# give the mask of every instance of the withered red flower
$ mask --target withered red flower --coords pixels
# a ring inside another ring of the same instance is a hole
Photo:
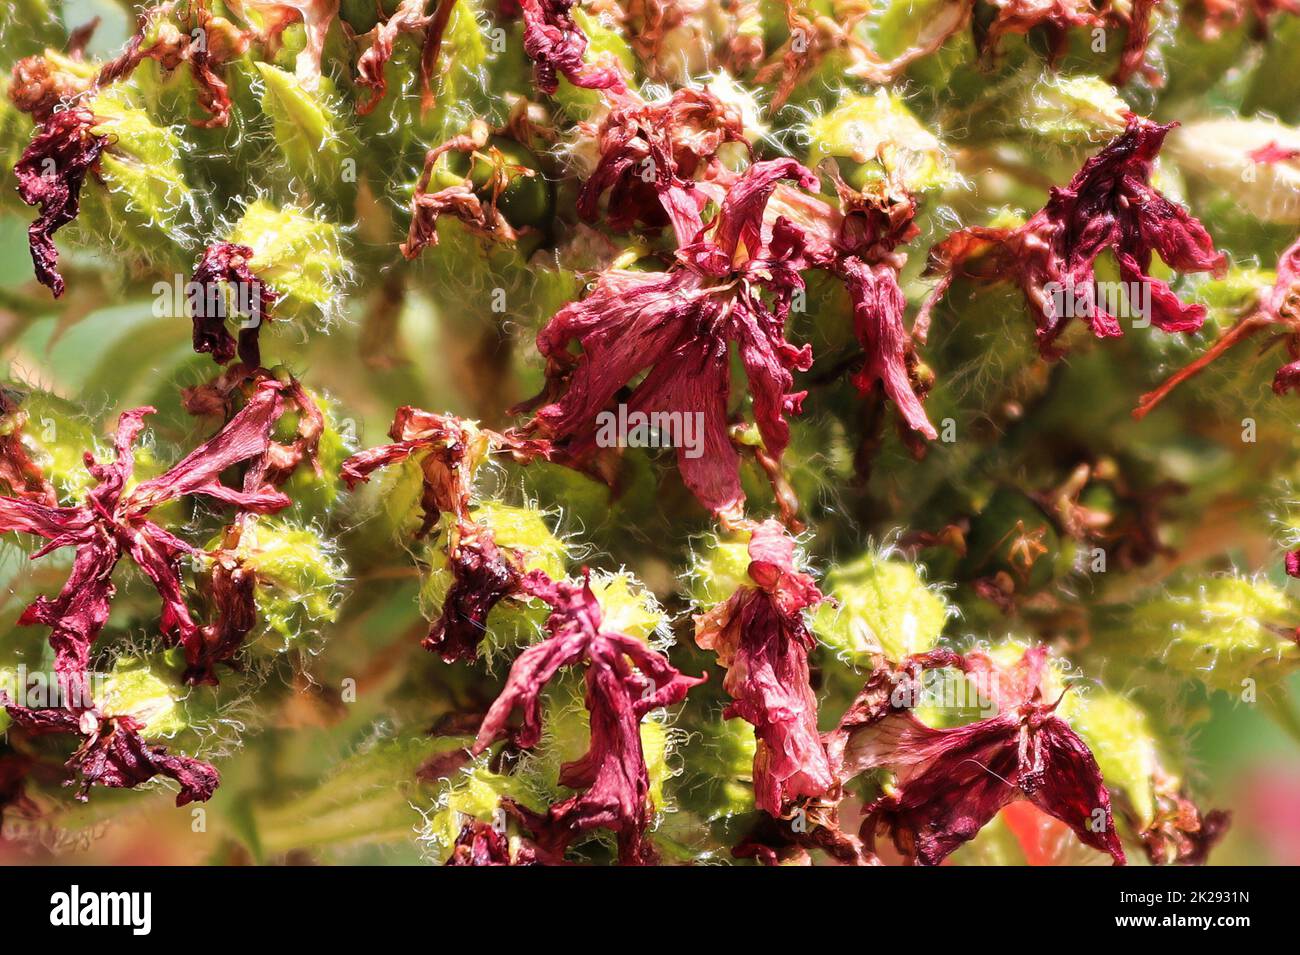
[[[173,779],[180,785],[176,806],[209,799],[221,781],[217,770],[205,762],[186,756],[168,754],[166,747],[148,745],[140,735],[142,724],[127,715],[104,716],[91,709],[58,708],[31,709],[9,703],[7,695],[0,693],[0,702],[16,726],[33,735],[56,734],[75,734],[85,738],[66,766],[80,775],[82,782],[76,797],[84,802],[92,785],[114,788],[132,788],[162,774]]]
[[[241,362],[254,369],[261,364],[259,338],[262,324],[271,318],[271,310],[279,298],[278,294],[254,274],[249,264],[254,252],[250,247],[228,242],[215,242],[206,248],[192,275],[191,286],[195,293],[188,298],[193,326],[193,347],[197,353],[210,353],[216,362],[223,364],[231,360],[238,351]],[[226,319],[237,316],[244,316],[237,343],[226,327]]]
[[[1149,299],[1149,323],[1168,332],[1192,332],[1203,324],[1204,306],[1183,304],[1166,283],[1148,274],[1153,252],[1169,266],[1180,271],[1221,271],[1227,261],[1200,222],[1149,185],[1152,167],[1166,134],[1175,124],[1160,125],[1138,116],[1130,116],[1126,131],[1086,162],[1066,187],[1052,189],[1047,205],[1019,228],[972,227],[955,232],[932,249],[927,273],[940,275],[940,281],[925,303],[919,322],[929,323],[929,311],[957,277],[983,283],[1014,281],[1021,287],[1036,324],[1039,347],[1045,355],[1055,355],[1054,343],[1074,317],[1086,317],[1096,337],[1113,337],[1123,334],[1118,320],[1098,304],[1095,293],[1094,261],[1107,248],[1115,254],[1123,280],[1144,304]],[[1142,307],[1130,300],[1130,309]]]
[[[725,602],[695,619],[697,645],[716,651],[720,664],[728,669],[723,686],[733,699],[723,716],[742,719],[754,726],[757,743],[753,773],[756,806],[776,817],[793,800],[824,795],[835,783],[817,727],[817,702],[810,684],[808,653],[817,645],[803,618],[803,611],[824,600],[812,578],[794,567],[794,541],[779,523],[770,519],[754,528],[748,547],[752,585],[742,587]]]
[[[442,216],[449,216],[461,222],[471,233],[496,242],[513,243],[518,237],[518,233],[497,207],[496,199],[506,186],[510,175],[533,175],[532,170],[508,170],[502,157],[479,153],[489,142],[490,130],[486,123],[476,120],[470,124],[468,132],[451,138],[428,151],[425,157],[423,171],[414,191],[411,208],[411,220],[407,239],[399,248],[406,259],[414,259],[428,246],[438,246],[437,222]],[[472,158],[485,158],[493,163],[489,188],[491,195],[486,202],[480,196],[476,185],[470,177],[461,182],[429,192],[436,164],[445,153],[468,153]]]
[[[1047,651],[1041,646],[1028,650],[1013,668],[1001,668],[979,653],[958,657],[947,653],[910,660],[898,674],[876,673],[838,728],[826,737],[839,780],[845,781],[868,770],[882,768],[895,774],[894,787],[866,808],[861,836],[870,849],[879,830],[887,830],[900,852],[924,865],[938,865],[956,848],[973,838],[1003,807],[1023,798],[1070,827],[1083,844],[1110,854],[1118,865],[1126,861],[1114,824],[1109,796],[1096,761],[1086,745],[1055,712],[1060,700],[1045,704],[1041,698]],[[936,729],[921,723],[909,709],[915,702],[921,668],[956,666],[979,678],[981,690],[997,709],[996,715],[954,728]]]
[[[684,482],[705,507],[727,520],[738,520],[743,514],[738,455],[729,435],[730,346],[735,343],[747,376],[754,417],[767,454],[778,463],[790,439],[786,414],[798,413],[805,392],[792,392],[793,370],[807,370],[812,362],[811,346],[797,348],[786,341],[784,328],[794,290],[803,287],[798,230],[781,218],[770,231],[763,227],[764,210],[778,181],[791,178],[808,188],[817,182],[815,175],[791,159],[756,162],[730,187],[710,233],[678,251],[678,262],[666,272],[605,271],[588,297],[563,307],[537,335],[538,350],[547,358],[548,400],[527,426],[547,438],[573,463],[589,462],[599,449],[596,416],[609,408],[620,390],[646,371],[626,401],[628,413],[687,415],[702,423],[701,448],[677,447],[677,460]],[[573,340],[582,344],[581,356],[568,351]]]
[[[525,459],[548,453],[544,444],[476,427],[474,423],[449,415],[440,415],[405,406],[398,410],[389,433],[395,443],[362,451],[343,462],[340,475],[350,489],[366,481],[375,470],[417,455],[423,478],[423,521],[416,537],[426,537],[444,513],[451,516],[445,548],[453,581],[444,599],[442,610],[423,643],[426,649],[440,653],[447,662],[474,658],[486,630],[486,618],[500,601],[520,593],[522,563],[515,553],[497,547],[490,528],[473,520],[470,514],[474,473],[491,452],[505,451]]]
[[[571,12],[574,0],[518,0],[524,23],[524,51],[534,63],[535,82],[542,93],[553,94],[558,88],[558,76],[562,75],[575,86],[592,89],[626,90],[626,85],[619,66],[614,62],[601,66],[588,65],[584,58],[588,43],[587,38],[573,18]]]
[[[606,828],[617,834],[620,861],[626,864],[653,863],[656,854],[645,836],[653,815],[648,774],[639,729],[642,718],[651,710],[680,702],[691,687],[705,681],[681,675],[662,655],[634,637],[602,628],[602,610],[585,577],[581,583],[555,582],[538,570],[523,577],[522,588],[553,608],[546,625],[548,636],[516,658],[504,689],[484,719],[472,751],[477,755],[508,732],[507,721],[517,706],[523,711],[523,724],[511,734],[519,747],[531,748],[540,741],[542,691],[561,668],[585,663],[586,703],[590,727],[590,748],[582,758],[561,766],[559,784],[584,791],[552,805],[545,815],[529,814],[528,824],[543,852],[559,857],[573,840],[591,828]]]
[[[28,229],[29,244],[37,279],[59,297],[64,289],[64,280],[57,270],[58,253],[51,236],[62,227],[75,219],[79,211],[80,194],[86,175],[95,169],[109,137],[91,132],[96,122],[90,110],[77,106],[54,113],[39,127],[14,168],[20,197],[26,205],[40,206],[40,215]]]
[[[723,103],[706,89],[680,88],[663,100],[646,102],[634,93],[608,96],[609,107],[591,133],[601,158],[578,196],[577,213],[589,223],[597,220],[601,195],[609,194],[605,223],[616,231],[628,231],[638,223],[652,228],[670,224],[674,227],[679,248],[693,242],[702,227],[701,212],[708,198],[718,199],[725,193],[720,188],[710,189],[695,179],[710,180],[719,170],[718,150],[727,142],[745,142],[742,118],[737,110]]]
[[[924,342],[928,328],[920,318],[910,334],[904,323],[906,301],[898,278],[907,256],[896,249],[916,236],[917,201],[894,175],[884,177],[863,193],[851,188],[842,178],[833,160],[824,165],[835,187],[840,207],[837,211],[817,197],[795,196],[787,189],[779,195],[797,215],[809,263],[840,278],[852,302],[855,334],[864,351],[864,366],[854,375],[854,383],[865,396],[880,387],[895,404],[908,428],[932,440],[938,436],[921,403],[929,384],[920,379],[914,339]]]
[[[87,452],[86,466],[98,484],[87,492],[86,503],[78,506],[51,506],[22,498],[0,497],[0,530],[23,532],[47,538],[49,543],[32,556],[36,558],[67,545],[76,548],[72,571],[57,598],[38,597],[19,618],[19,624],[41,623],[51,628],[50,642],[56,654],[55,669],[67,688],[85,693],[85,676],[92,644],[106,622],[115,590],[111,572],[122,556],[127,554],[156,589],[162,601],[161,629],[165,637],[186,647],[187,655],[199,652],[201,635],[184,601],[179,567],[180,557],[197,553],[196,549],[149,519],[151,509],[185,495],[196,495],[251,511],[269,513],[289,505],[289,499],[269,486],[257,485],[239,491],[221,484],[219,475],[228,468],[266,455],[271,429],[280,414],[282,401],[278,382],[265,382],[241,411],[217,434],[163,474],[125,490],[134,468],[133,445],[151,408],[138,408],[121,414],[117,430],[114,461],[101,465]]]
[[[268,381],[267,387],[279,389],[283,398],[283,410],[296,416],[296,426],[292,442],[271,441],[266,454],[251,469],[246,479],[280,488],[304,463],[320,476],[319,446],[326,424],[323,409],[295,377],[241,362],[228,366],[210,382],[182,390],[182,404],[191,415],[219,417],[223,422],[234,416],[242,405]]]

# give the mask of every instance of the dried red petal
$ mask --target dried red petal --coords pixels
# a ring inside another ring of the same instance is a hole
[[[516,660],[502,692],[485,717],[472,750],[477,755],[507,732],[507,721],[517,706],[523,710],[523,725],[512,734],[517,745],[527,749],[537,744],[541,735],[541,693],[560,668],[586,661],[586,704],[591,732],[590,748],[584,756],[561,767],[559,784],[585,791],[551,806],[545,815],[532,814],[528,824],[543,851],[559,856],[576,837],[593,828],[606,828],[617,834],[620,860],[626,864],[648,864],[656,859],[652,847],[644,838],[653,814],[639,724],[648,711],[680,702],[691,687],[705,681],[683,676],[662,656],[634,637],[602,629],[602,611],[585,578],[582,583],[554,582],[538,570],[522,579],[523,589],[553,607],[547,623],[548,638],[524,651]]]
[[[140,735],[141,724],[130,716],[100,716],[91,710],[59,709],[36,710],[9,704],[6,698],[0,700],[15,725],[33,734],[65,733],[83,735],[84,742],[67,762],[67,767],[80,775],[82,782],[76,798],[85,801],[91,785],[99,785],[108,788],[133,788],[159,775],[167,775],[181,786],[175,802],[178,807],[194,801],[208,801],[219,784],[220,778],[216,769],[203,761],[184,756],[168,754],[166,747],[147,745]]]
[[[29,244],[37,279],[59,297],[64,289],[64,280],[57,270],[58,253],[51,236],[61,228],[75,219],[79,211],[80,194],[86,175],[95,168],[102,152],[108,143],[108,137],[91,132],[96,118],[85,107],[72,107],[53,114],[41,125],[14,168],[20,197],[27,205],[40,206],[40,215],[28,229]]]
[[[1084,844],[1110,854],[1118,865],[1126,860],[1115,829],[1109,795],[1094,757],[1080,738],[1055,713],[1056,704],[1041,703],[1041,684],[1045,663],[1045,648],[1037,647],[1027,651],[1014,668],[1001,668],[977,653],[963,658],[944,653],[911,661],[897,674],[876,673],[827,743],[841,782],[870,769],[886,768],[895,774],[894,788],[867,807],[862,830],[863,841],[871,849],[877,830],[886,829],[900,852],[924,865],[938,865],[956,848],[973,838],[1000,810],[1015,800],[1026,799],[1043,811],[1067,824]],[[950,729],[925,727],[912,713],[921,668],[954,665],[984,678],[980,682],[999,710],[995,716]]]
[[[115,444],[115,460],[100,465],[87,453],[86,466],[98,484],[87,493],[87,504],[77,507],[52,507],[20,498],[0,497],[0,530],[18,531],[48,538],[49,542],[34,557],[68,545],[77,548],[72,570],[57,598],[38,597],[21,616],[19,624],[41,623],[51,627],[50,643],[56,654],[55,669],[62,681],[72,681],[83,691],[91,647],[106,621],[115,591],[111,574],[121,556],[126,553],[152,583],[162,600],[161,628],[165,637],[190,649],[202,639],[184,601],[179,565],[180,557],[196,552],[193,547],[147,519],[152,508],[183,496],[195,494],[255,512],[275,512],[291,503],[282,493],[256,482],[239,491],[219,483],[222,472],[240,463],[264,457],[270,444],[270,432],[281,411],[280,384],[272,380],[264,383],[241,411],[218,433],[162,475],[137,485],[128,493],[123,493],[134,468],[133,445],[151,408],[138,408],[120,415]]]
[[[1094,262],[1105,249],[1114,250],[1124,281],[1150,295],[1150,322],[1161,330],[1190,332],[1199,328],[1206,312],[1202,305],[1184,305],[1164,282],[1148,274],[1153,252],[1172,268],[1182,271],[1220,271],[1227,257],[1215,251],[1212,239],[1199,221],[1150,186],[1151,169],[1165,136],[1174,124],[1162,125],[1131,115],[1126,131],[1086,162],[1066,187],[1052,189],[1048,203],[1024,225],[1014,229],[972,227],[954,233],[931,250],[928,273],[942,276],[917,321],[927,324],[930,310],[956,276],[987,283],[1011,280],[1020,285],[1035,321],[1040,349],[1047,356],[1056,355],[1053,345],[1073,316],[1058,308],[1062,295],[1083,296],[1076,304],[1099,338],[1122,335],[1118,321],[1086,294],[1095,287]]]
[[[794,541],[777,521],[768,520],[754,529],[749,545],[749,575],[755,585],[740,588],[729,600],[696,619],[696,644],[715,651],[727,672],[723,686],[735,701],[723,712],[726,718],[741,718],[753,725],[758,743],[754,761],[755,800],[758,807],[777,817],[792,800],[826,794],[835,783],[817,726],[817,702],[810,684],[808,653],[816,644],[801,613],[824,599],[811,577],[794,569]]]
[[[575,86],[591,89],[605,89],[621,92],[627,88],[618,65],[590,66],[583,59],[589,41],[571,15],[573,0],[518,0],[524,23],[524,50],[534,64],[535,81],[540,92],[554,94],[558,88],[558,76],[562,75]]]
[[[632,94],[610,98],[610,107],[593,133],[600,157],[596,167],[578,195],[577,212],[587,222],[597,221],[600,197],[609,192],[605,223],[617,231],[630,231],[638,222],[652,228],[672,223],[680,247],[694,240],[703,226],[699,215],[707,199],[703,191],[695,187],[695,178],[707,178],[717,164],[716,152],[726,142],[745,142],[742,118],[735,109],[727,106],[706,89],[681,88],[663,100],[647,103]]]
[[[236,356],[236,341],[226,328],[226,319],[236,316],[228,314],[229,304],[226,287],[233,293],[236,305],[235,312],[246,320],[241,326],[238,347],[241,363],[254,368],[260,366],[259,334],[262,323],[271,319],[271,310],[279,298],[278,294],[254,275],[249,263],[255,251],[247,246],[226,242],[216,242],[206,248],[191,278],[191,284],[200,292],[189,301],[193,328],[193,347],[197,353],[210,353],[215,361],[224,364]]]
[[[563,307],[537,335],[538,350],[548,359],[549,393],[557,396],[539,410],[527,428],[538,431],[575,465],[590,461],[601,444],[596,420],[625,385],[647,372],[626,403],[628,413],[667,413],[703,424],[700,449],[676,448],[682,479],[704,506],[718,514],[739,517],[744,499],[738,475],[739,459],[729,437],[730,346],[735,343],[746,372],[756,423],[768,455],[778,462],[790,440],[786,415],[798,413],[804,392],[792,392],[793,370],[807,370],[812,362],[811,347],[795,348],[784,339],[784,327],[793,291],[804,286],[798,270],[798,233],[780,221],[764,241],[763,212],[778,181],[789,178],[811,187],[817,177],[791,159],[754,163],[728,191],[711,233],[679,251],[679,262],[666,273],[606,271],[586,298]],[[582,344],[582,354],[575,358],[568,349],[574,339]]]

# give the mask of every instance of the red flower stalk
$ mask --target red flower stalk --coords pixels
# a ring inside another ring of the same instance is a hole
[[[160,476],[125,490],[134,467],[133,445],[152,407],[123,412],[118,423],[114,462],[100,464],[87,452],[86,466],[98,484],[88,491],[85,505],[51,506],[22,498],[0,497],[0,530],[18,531],[44,537],[49,541],[33,558],[69,545],[76,549],[72,572],[57,598],[38,597],[19,618],[19,624],[39,623],[51,627],[50,641],[63,690],[86,694],[85,677],[92,645],[105,623],[115,591],[111,573],[122,556],[127,554],[154,586],[162,601],[161,630],[166,638],[185,647],[188,657],[199,652],[202,639],[183,598],[179,561],[198,550],[148,519],[151,509],[186,495],[198,495],[251,511],[269,513],[287,506],[290,500],[278,491],[260,484],[237,491],[220,483],[220,473],[231,467],[266,455],[270,431],[281,411],[282,400],[278,383],[267,382],[219,433]]]
[[[617,834],[620,861],[626,864],[653,864],[656,853],[645,837],[654,811],[649,795],[649,778],[640,737],[640,721],[651,710],[681,702],[691,687],[706,681],[684,676],[662,655],[632,636],[602,629],[602,610],[589,586],[586,570],[582,583],[554,582],[539,570],[522,578],[522,589],[552,606],[547,624],[548,638],[524,651],[514,662],[505,687],[486,715],[471,752],[477,755],[507,733],[507,721],[516,707],[523,709],[523,725],[512,733],[516,745],[531,749],[541,738],[541,692],[561,668],[585,662],[586,703],[590,724],[590,748],[584,757],[561,766],[559,784],[584,792],[552,805],[544,815],[523,813],[543,852],[559,858],[574,839],[592,828],[606,828]]]
[[[665,273],[606,270],[586,298],[563,307],[537,335],[538,350],[547,358],[548,400],[526,427],[549,439],[575,464],[585,465],[598,451],[597,415],[610,407],[620,390],[643,372],[649,372],[626,400],[629,413],[667,413],[700,422],[703,437],[695,449],[679,445],[676,458],[685,483],[705,507],[729,521],[744,517],[738,455],[728,435],[730,381],[729,348],[735,343],[746,372],[756,421],[767,455],[778,463],[789,441],[788,413],[798,413],[805,392],[791,392],[794,370],[808,370],[812,360],[811,347],[796,348],[785,340],[784,327],[794,289],[802,288],[800,232],[782,218],[770,230],[763,227],[764,210],[779,179],[793,178],[806,187],[816,184],[816,176],[793,160],[780,158],[751,165],[729,190],[709,235],[678,251],[678,261]],[[583,345],[580,357],[568,351],[575,339]]]
[[[583,59],[589,41],[570,14],[575,0],[518,0],[524,22],[524,51],[533,62],[535,82],[541,93],[554,94],[558,88],[558,76],[562,75],[575,86],[591,89],[604,89],[621,92],[627,89],[619,66],[615,62],[605,66],[590,66]]]
[[[503,450],[524,458],[547,454],[545,445],[484,429],[454,416],[436,414],[405,406],[399,409],[389,432],[395,443],[360,452],[342,463],[341,476],[350,489],[366,481],[375,470],[418,455],[424,483],[422,502],[424,518],[416,537],[426,537],[443,513],[451,516],[446,552],[453,579],[439,616],[423,643],[427,650],[440,653],[447,662],[474,658],[485,631],[488,614],[501,600],[520,593],[522,562],[515,553],[497,548],[491,529],[470,518],[474,473],[489,453]]]
[[[435,95],[432,88],[431,77],[436,66],[446,28],[457,0],[439,0],[432,16],[425,16],[426,0],[402,0],[392,15],[367,34],[371,43],[357,62],[357,84],[372,91],[369,100],[356,106],[358,114],[365,115],[373,111],[386,94],[387,82],[384,74],[385,68],[393,53],[393,45],[398,36],[404,33],[423,33],[420,67],[420,77],[422,93],[421,110],[427,110],[435,106]]]
[[[1300,384],[1300,238],[1280,256],[1273,286],[1262,290],[1255,308],[1225,332],[1199,357],[1169,377],[1157,388],[1143,395],[1132,415],[1140,420],[1167,397],[1178,385],[1197,374],[1238,343],[1265,329],[1281,330],[1291,360],[1276,371],[1272,387],[1276,394],[1283,395]]]
[[[24,203],[40,207],[40,215],[28,229],[30,251],[38,281],[50,288],[56,298],[64,291],[64,281],[57,269],[58,253],[52,238],[53,234],[78,216],[81,191],[86,175],[95,168],[102,152],[108,143],[108,137],[90,132],[96,121],[92,113],[84,107],[72,107],[53,114],[41,125],[14,168],[19,194]]]
[[[79,774],[82,781],[76,798],[84,802],[92,785],[114,788],[132,788],[160,775],[169,776],[181,786],[175,802],[178,807],[194,801],[207,801],[218,786],[220,778],[216,769],[207,763],[185,756],[168,754],[166,747],[147,745],[139,733],[143,725],[129,716],[102,716],[92,709],[53,708],[49,709],[32,709],[8,703],[8,696],[0,692],[0,702],[16,726],[33,735],[62,733],[83,735],[84,741],[67,763],[67,768]]]
[[[610,107],[592,132],[601,159],[580,192],[577,203],[578,214],[587,222],[597,221],[601,195],[609,193],[605,224],[617,231],[630,231],[638,222],[653,229],[672,223],[679,248],[693,241],[702,228],[701,212],[708,199],[720,199],[724,192],[720,187],[708,192],[696,185],[695,178],[707,179],[721,170],[716,152],[726,142],[745,142],[742,117],[705,89],[680,88],[664,100],[647,103],[632,93],[608,97]]]
[[[1013,668],[1001,669],[981,654],[938,653],[911,659],[897,674],[883,669],[874,675],[826,743],[841,782],[868,770],[883,768],[895,773],[895,786],[866,808],[861,835],[869,849],[879,829],[888,830],[899,852],[923,865],[936,865],[974,836],[1004,807],[1023,798],[1070,827],[1084,844],[1110,854],[1118,865],[1126,860],[1115,829],[1108,794],[1095,759],[1085,744],[1055,712],[1060,701],[1044,703],[1041,697],[1047,650],[1040,646],[1028,650]],[[980,679],[981,690],[997,708],[997,715],[955,728],[938,730],[922,724],[912,713],[922,669],[952,666]]]
[[[825,794],[836,784],[817,728],[817,702],[810,684],[808,653],[817,645],[803,618],[803,611],[824,600],[812,577],[794,569],[794,541],[778,522],[769,520],[755,526],[750,541],[748,575],[755,584],[740,588],[724,603],[695,618],[697,645],[717,652],[719,663],[728,669],[723,688],[734,698],[723,717],[740,718],[754,726],[758,744],[752,769],[757,807],[779,817],[791,801]]]
[[[942,278],[927,300],[917,323],[928,324],[930,310],[957,276],[983,283],[1014,281],[1020,286],[1035,320],[1039,348],[1046,357],[1058,355],[1053,345],[1078,309],[1097,337],[1114,337],[1123,334],[1118,321],[1095,302],[1094,262],[1103,251],[1112,249],[1129,289],[1141,288],[1143,300],[1149,297],[1151,323],[1167,332],[1188,332],[1200,328],[1206,311],[1203,306],[1182,304],[1166,283],[1148,274],[1153,251],[1172,268],[1182,271],[1221,271],[1227,261],[1200,222],[1149,185],[1152,166],[1166,134],[1175,124],[1159,125],[1139,116],[1130,116],[1126,131],[1085,163],[1065,188],[1052,188],[1047,205],[1019,228],[972,227],[955,232],[931,250],[927,272]]]
[[[255,251],[249,247],[228,242],[216,242],[206,248],[192,276],[191,286],[196,292],[189,300],[193,329],[193,346],[196,353],[210,353],[216,362],[223,364],[231,360],[238,352],[241,362],[253,369],[261,365],[259,336],[263,322],[271,320],[270,312],[280,296],[256,276],[248,264]],[[246,316],[240,327],[238,345],[225,326],[231,304],[222,285],[227,285],[234,296],[235,313]]]

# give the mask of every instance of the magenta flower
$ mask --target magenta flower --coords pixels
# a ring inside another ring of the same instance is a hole
[[[612,63],[605,66],[590,66],[583,59],[589,41],[570,14],[574,0],[518,0],[524,22],[524,50],[534,64],[535,81],[540,92],[554,94],[558,88],[558,76],[562,75],[575,86],[591,89],[606,89],[621,92],[627,88],[618,64]]]
[[[526,459],[548,453],[545,444],[479,428],[454,416],[436,414],[405,406],[398,410],[389,433],[395,443],[362,451],[343,462],[340,475],[350,489],[366,481],[375,470],[418,455],[424,483],[422,502],[424,519],[416,537],[426,537],[443,514],[452,515],[446,550],[453,581],[444,599],[442,611],[422,644],[427,650],[440,653],[446,662],[475,658],[490,612],[501,600],[520,593],[522,562],[515,553],[497,548],[491,529],[470,518],[474,471],[490,452],[504,450]]]
[[[76,798],[85,802],[92,784],[112,788],[132,788],[160,775],[169,776],[181,786],[175,802],[178,807],[194,801],[208,801],[219,784],[220,778],[216,769],[207,763],[186,756],[169,755],[165,747],[147,745],[140,735],[141,724],[130,716],[102,716],[93,710],[65,708],[33,709],[10,704],[6,695],[0,692],[0,702],[16,726],[33,735],[61,733],[82,735],[85,740],[68,761],[67,767],[80,775],[82,782]]]
[[[769,230],[763,227],[764,210],[779,179],[794,179],[807,188],[817,183],[815,175],[791,159],[758,162],[747,169],[728,192],[709,234],[678,251],[678,262],[665,273],[604,271],[590,295],[561,309],[537,335],[538,350],[548,359],[549,401],[527,426],[547,438],[573,463],[586,464],[598,451],[596,416],[611,406],[620,390],[646,371],[626,401],[628,411],[696,416],[703,426],[702,449],[677,448],[677,460],[684,482],[705,507],[729,521],[743,517],[738,454],[729,437],[730,347],[734,342],[747,375],[754,415],[767,455],[778,463],[790,439],[786,414],[799,412],[805,392],[792,392],[793,370],[807,370],[812,362],[811,347],[796,348],[785,340],[784,327],[794,289],[802,288],[799,231],[782,218]],[[568,348],[576,339],[583,353],[575,357]]]
[[[95,168],[102,152],[108,143],[108,137],[90,132],[96,121],[91,111],[83,107],[72,107],[53,114],[41,125],[14,168],[20,197],[26,205],[40,206],[40,215],[28,229],[30,251],[38,281],[50,288],[56,298],[64,291],[64,280],[57,270],[58,254],[52,235],[77,217],[81,190],[86,176]]]
[[[727,718],[739,717],[754,726],[758,744],[752,769],[757,807],[777,817],[793,800],[825,794],[836,784],[817,728],[817,702],[810,684],[808,653],[817,645],[803,618],[803,611],[824,599],[811,577],[794,569],[794,541],[779,523],[770,519],[755,527],[748,547],[750,560],[748,573],[754,585],[740,588],[729,600],[695,619],[697,645],[717,652],[719,663],[728,669],[723,686],[734,700],[723,714]]]
[[[19,624],[41,623],[51,628],[50,642],[56,654],[55,669],[69,689],[85,690],[84,681],[92,644],[106,622],[114,593],[113,568],[127,554],[154,586],[162,601],[161,630],[166,638],[182,645],[193,664],[201,647],[200,632],[184,601],[179,566],[180,558],[199,551],[149,519],[151,509],[186,495],[198,495],[254,512],[271,513],[290,504],[288,497],[260,483],[238,491],[220,483],[220,474],[228,468],[266,455],[271,428],[280,415],[282,401],[278,382],[266,381],[244,407],[218,434],[160,476],[125,490],[134,466],[133,446],[147,416],[155,411],[147,406],[122,413],[118,423],[114,462],[99,464],[87,453],[86,466],[98,484],[88,491],[85,505],[52,506],[21,498],[0,497],[0,530],[18,531],[43,537],[50,541],[34,558],[69,545],[76,549],[72,572],[56,598],[39,597],[21,616]]]
[[[606,828],[617,834],[620,861],[626,864],[652,864],[656,855],[645,837],[654,812],[649,795],[649,779],[640,737],[640,721],[651,710],[681,702],[691,687],[706,681],[681,675],[663,656],[632,636],[602,629],[602,612],[585,576],[582,583],[553,582],[542,571],[533,571],[522,578],[522,589],[552,606],[545,640],[523,651],[513,664],[505,687],[486,715],[471,752],[477,755],[508,732],[507,721],[517,706],[523,713],[523,724],[511,734],[520,748],[535,747],[541,736],[541,694],[561,668],[584,662],[591,745],[586,755],[561,767],[559,784],[584,791],[551,806],[543,816],[518,808],[544,853],[559,857],[573,840],[591,828]]]
[[[235,312],[245,314],[249,320],[241,327],[238,343],[240,361],[252,368],[261,366],[259,336],[263,322],[270,320],[270,311],[280,296],[258,279],[248,265],[255,251],[247,246],[226,242],[216,242],[207,247],[194,271],[191,282],[198,294],[192,295],[189,303],[193,325],[193,346],[196,353],[210,353],[216,362],[224,364],[236,356],[236,341],[225,327],[230,303],[222,288],[227,285],[234,296]]]
[[[1084,844],[1110,854],[1118,865],[1126,860],[1114,826],[1109,795],[1096,762],[1086,745],[1055,712],[1060,700],[1045,704],[1041,697],[1047,650],[1041,646],[1029,649],[1013,668],[1001,669],[979,653],[961,657],[944,653],[911,661],[900,674],[876,673],[838,728],[826,738],[839,777],[843,782],[871,769],[887,769],[895,775],[895,786],[866,808],[861,836],[870,849],[879,830],[887,830],[900,852],[924,865],[939,865],[954,849],[973,838],[1005,806],[1023,798],[1070,827]],[[981,689],[996,706],[996,715],[952,729],[935,729],[922,724],[912,713],[922,668],[956,666],[979,678]]]
[[[709,91],[683,87],[664,100],[648,103],[631,93],[608,97],[609,109],[592,132],[601,158],[580,192],[577,203],[578,214],[587,222],[596,222],[601,195],[609,194],[605,223],[615,231],[629,231],[638,223],[653,229],[672,223],[679,248],[693,241],[702,228],[701,211],[708,199],[720,200],[724,189],[695,179],[708,180],[723,171],[717,158],[718,149],[727,142],[745,142],[742,118],[736,109],[727,106]]]
[[[1200,222],[1149,185],[1152,166],[1166,134],[1176,124],[1160,125],[1138,116],[1130,116],[1126,131],[1086,162],[1066,187],[1052,189],[1047,205],[1019,228],[972,227],[955,232],[931,250],[928,271],[941,277],[917,321],[928,325],[929,312],[956,277],[987,283],[1013,280],[1021,287],[1036,324],[1039,349],[1047,356],[1058,354],[1053,346],[1076,313],[1087,320],[1097,338],[1122,335],[1119,321],[1096,303],[1094,262],[1103,251],[1112,250],[1129,289],[1141,289],[1141,301],[1149,300],[1150,323],[1167,332],[1191,332],[1202,326],[1204,306],[1183,304],[1166,283],[1148,274],[1153,252],[1169,266],[1180,271],[1221,271],[1227,261]]]

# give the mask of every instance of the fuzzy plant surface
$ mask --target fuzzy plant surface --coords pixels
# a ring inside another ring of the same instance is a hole
[[[0,857],[6,861],[548,865],[1193,864],[1300,860],[1297,668],[1300,652],[1300,222],[1300,7],[1292,0],[182,0],[5,0],[0,11],[0,350]],[[1263,763],[1283,778],[1247,779]]]

